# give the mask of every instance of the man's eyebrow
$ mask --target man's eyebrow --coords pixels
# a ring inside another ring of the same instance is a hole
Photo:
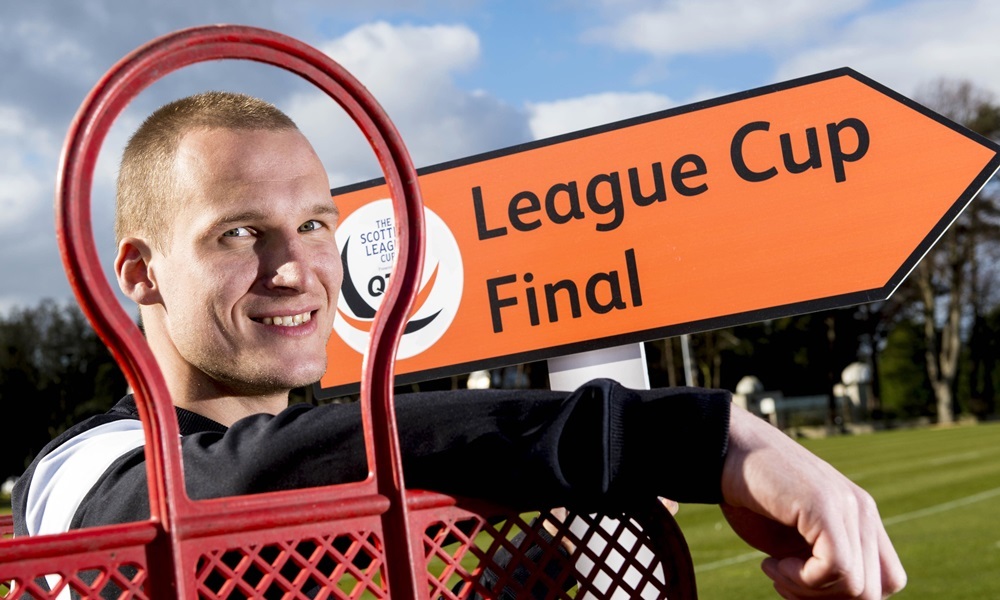
[[[330,215],[335,219],[339,219],[340,213],[338,206],[332,201],[328,202],[318,203],[312,207],[312,213],[318,215]]]
[[[265,221],[269,217],[266,213],[255,210],[247,210],[236,213],[225,215],[212,222],[208,229],[209,231],[213,231],[228,225],[240,223],[255,222]],[[335,219],[339,219],[340,213],[338,207],[332,202],[326,202],[318,203],[312,206],[308,214],[318,216],[331,216]]]
[[[236,223],[242,223],[265,220],[266,215],[259,211],[252,210],[242,211],[242,212],[225,215],[212,222],[208,229],[210,231],[216,230],[224,226]]]

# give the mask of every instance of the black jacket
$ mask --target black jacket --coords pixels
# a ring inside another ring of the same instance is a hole
[[[721,502],[721,471],[727,448],[730,397],[727,391],[687,388],[644,391],[629,390],[609,380],[596,380],[571,393],[536,390],[468,390],[400,395],[395,399],[406,486],[516,505],[540,504],[591,509],[611,508],[640,496],[661,496],[684,502]],[[177,408],[187,492],[194,500],[332,484],[362,479],[368,475],[358,406],[353,404],[321,406],[293,405],[277,415],[259,414],[242,419],[229,428],[194,413]],[[16,484],[12,500],[16,535],[37,534],[43,513],[55,515],[41,533],[149,518],[146,475],[140,422],[133,398],[128,395],[107,413],[77,424],[47,445]]]

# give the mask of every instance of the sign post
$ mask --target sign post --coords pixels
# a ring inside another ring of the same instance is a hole
[[[644,341],[887,298],[1000,166],[1000,147],[852,70],[841,69],[419,170],[427,215],[428,246],[422,290],[400,346],[396,368],[397,382],[404,383],[536,360],[554,359],[558,378],[560,357],[615,347],[632,347]],[[330,367],[317,392],[323,397],[355,392],[368,328],[392,271],[394,228],[384,183],[375,181],[333,191],[343,216],[337,235],[345,267],[345,281],[328,352]]]
[[[597,378],[613,378],[624,386],[636,389],[649,389],[650,387],[643,343],[634,343],[552,358],[547,360],[550,388],[554,390],[571,391],[590,380]]]

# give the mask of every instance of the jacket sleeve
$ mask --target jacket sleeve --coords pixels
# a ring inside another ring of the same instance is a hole
[[[523,506],[542,503],[580,507],[613,506],[642,495],[660,495],[680,501],[713,503],[721,500],[720,477],[728,439],[729,392],[687,388],[646,391],[629,390],[609,380],[596,380],[569,394],[539,390],[468,390],[400,395],[395,399],[406,486]],[[276,415],[256,415],[240,420],[226,431],[194,433],[181,439],[188,495],[197,499],[317,486],[364,479],[368,473],[357,404],[319,406],[295,405]],[[75,527],[148,518],[145,471],[141,449],[120,459],[93,489],[76,516]]]

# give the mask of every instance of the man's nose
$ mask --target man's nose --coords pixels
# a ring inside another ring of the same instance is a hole
[[[282,290],[300,292],[308,288],[313,282],[315,275],[307,248],[297,236],[270,239],[264,244],[262,250],[262,269],[261,278],[264,285],[269,289]]]

